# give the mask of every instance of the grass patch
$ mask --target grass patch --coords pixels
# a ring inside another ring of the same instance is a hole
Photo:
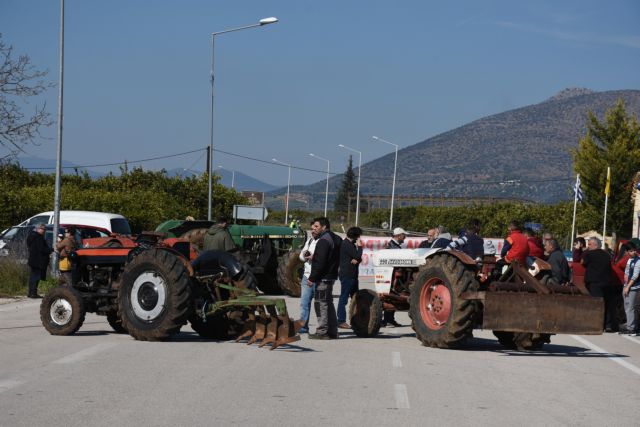
[[[7,297],[26,296],[28,292],[28,282],[30,269],[26,264],[20,263],[15,260],[8,257],[2,257],[0,260],[0,297]],[[38,286],[38,293],[43,294],[53,287],[57,286],[57,279],[48,277],[46,281],[41,281]]]

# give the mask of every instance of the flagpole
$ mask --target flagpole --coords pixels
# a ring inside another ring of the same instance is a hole
[[[607,179],[605,189],[605,204],[604,211],[603,232],[603,242],[604,244],[606,233],[606,219],[607,215],[608,197],[610,189],[610,167],[608,167],[607,170]]]
[[[571,246],[575,237],[575,227],[576,215],[576,211],[578,196],[578,194],[579,174],[577,174],[576,179],[576,183],[574,186],[574,204],[573,213],[572,228],[571,235],[570,244]]]

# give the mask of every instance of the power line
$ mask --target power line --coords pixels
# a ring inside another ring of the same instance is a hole
[[[206,151],[206,148],[197,149],[189,151],[175,154],[144,159],[136,160],[126,160],[119,162],[114,163],[98,164],[88,165],[66,166],[62,169],[92,168],[91,167],[117,166],[125,163],[130,164],[140,163],[157,160],[169,158],[177,157],[201,151]],[[48,170],[55,169],[55,167],[38,167],[34,168],[24,168],[27,170]]]

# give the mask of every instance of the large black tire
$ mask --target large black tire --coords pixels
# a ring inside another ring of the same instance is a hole
[[[455,256],[445,253],[440,253],[427,260],[425,265],[421,267],[416,280],[411,290],[409,315],[412,321],[412,327],[416,333],[419,340],[426,346],[442,348],[451,348],[458,347],[471,337],[477,310],[477,305],[474,301],[461,299],[460,296],[467,291],[476,291],[478,287],[473,268],[464,264]]]
[[[122,334],[127,333],[127,330],[123,327],[122,322],[118,314],[117,310],[112,310],[107,312],[106,316],[109,324],[116,333],[118,333]]]
[[[524,351],[527,350],[540,350],[544,344],[550,342],[550,334],[526,333],[518,333],[502,331],[493,331],[493,333],[498,339],[501,345],[508,349]]]
[[[366,289],[361,289],[352,298],[349,307],[350,324],[355,334],[360,337],[375,337],[378,333],[381,326],[382,312],[382,304],[376,293],[372,290]]]
[[[189,319],[192,329],[202,338],[219,340],[227,340],[232,338],[232,334],[229,333],[230,323],[226,313],[209,318],[205,323],[199,316],[191,316]]]
[[[271,273],[256,273],[254,274],[257,281],[257,285],[259,290],[264,293],[270,295],[282,295],[282,290],[278,283],[278,280],[274,271]]]
[[[288,295],[294,297],[300,297],[301,293],[301,281],[304,271],[304,262],[299,259],[300,250],[297,250],[289,252],[280,258],[278,266],[278,282],[282,290]]]
[[[69,335],[77,332],[84,322],[86,312],[84,302],[79,292],[73,288],[60,286],[51,289],[43,298],[40,308],[40,317],[43,325],[48,332],[53,335]]]
[[[186,322],[192,310],[191,294],[189,284],[189,276],[185,265],[178,255],[168,251],[156,248],[152,248],[144,251],[134,257],[130,263],[125,266],[122,276],[121,286],[118,293],[118,315],[122,321],[122,325],[134,339],[152,341],[165,340],[177,333]]]

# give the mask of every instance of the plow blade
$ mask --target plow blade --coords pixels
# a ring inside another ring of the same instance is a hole
[[[570,334],[595,335],[603,333],[604,313],[604,299],[581,295],[546,294],[516,292],[487,292],[484,297],[483,329],[503,331],[544,333],[555,334]]]
[[[259,347],[263,347],[271,343],[270,351],[282,345],[291,343],[300,340],[300,336],[296,332],[302,325],[299,320],[295,322],[287,316],[277,315],[251,315],[249,319],[245,322],[243,330],[235,341],[238,342],[248,338],[247,344],[250,345],[259,342]]]

